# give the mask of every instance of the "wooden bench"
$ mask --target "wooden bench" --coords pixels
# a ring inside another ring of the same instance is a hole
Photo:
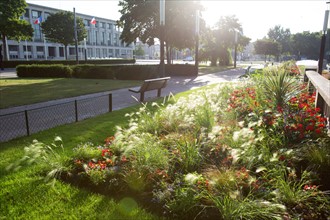
[[[309,80],[309,84],[312,84],[316,91],[316,101],[315,105],[321,109],[321,113],[326,117],[330,117],[330,80],[327,79],[315,71],[306,71],[306,76],[307,76]]]
[[[169,77],[162,77],[164,78],[159,78],[144,80],[144,82],[138,90],[134,89],[129,89],[129,91],[136,93],[140,93],[140,101],[143,102],[144,102],[144,94],[146,91],[157,90],[158,90],[157,94],[157,98],[161,96],[161,89],[166,87],[167,83],[167,81],[171,78]]]

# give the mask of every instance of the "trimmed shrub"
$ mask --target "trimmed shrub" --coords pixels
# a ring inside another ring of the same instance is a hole
[[[64,78],[68,78],[72,77],[72,69],[68,66],[58,64],[56,65],[40,65],[35,64],[31,65],[20,65],[16,67],[16,70],[18,77],[45,77]]]
[[[116,78],[116,79],[125,80],[143,80],[147,79],[156,78],[158,77],[159,67],[159,65],[126,65],[124,66],[113,66]]]
[[[115,75],[112,66],[98,66],[89,64],[86,64],[82,65],[78,65],[70,67],[73,69],[73,77],[78,78],[97,79],[115,79]]]
[[[76,61],[74,60],[28,60],[30,61],[22,60],[13,60],[9,61],[3,61],[3,64],[4,68],[14,68],[18,66],[19,65],[27,65],[38,64],[51,65],[55,64],[72,65],[76,65]],[[123,64],[133,64],[137,61],[134,59],[104,59],[100,60],[86,60],[88,61],[80,60],[79,63],[82,64],[100,64],[104,65]]]
[[[166,64],[165,67],[165,71],[167,76],[193,76],[198,75],[198,69],[195,67],[197,66],[186,64],[185,65],[179,64],[172,64],[170,65]]]

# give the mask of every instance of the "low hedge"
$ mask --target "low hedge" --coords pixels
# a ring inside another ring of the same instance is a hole
[[[16,68],[18,77],[72,77],[76,78],[99,79],[108,79],[131,80],[142,80],[154,78],[158,78],[159,69],[159,65],[99,65],[85,64],[72,66],[58,65],[35,65],[20,65]],[[195,76],[198,72],[196,67],[192,65],[186,65],[175,64],[173,65],[165,65],[165,70],[166,76]]]
[[[27,65],[38,64],[51,65],[55,64],[72,65],[76,65],[76,61],[74,60],[28,60],[30,61],[24,60],[11,60],[9,61],[3,61],[3,67],[6,68],[15,68],[19,65]],[[96,59],[94,60],[86,60],[88,61],[83,60],[79,60],[80,65],[81,64],[98,64],[105,65],[124,64],[133,64],[137,61],[134,59],[100,59]]]
[[[165,71],[167,76],[193,76],[198,75],[198,69],[195,65],[181,64],[166,64],[165,67]]]
[[[112,66],[98,66],[89,64],[85,64],[83,65],[78,65],[70,67],[73,69],[73,77],[76,78],[98,79],[116,79]]]
[[[32,65],[20,65],[16,67],[17,76],[20,77],[40,77],[61,78],[68,78],[72,77],[72,69],[68,66],[63,65],[59,64],[53,65],[38,65],[34,64]]]

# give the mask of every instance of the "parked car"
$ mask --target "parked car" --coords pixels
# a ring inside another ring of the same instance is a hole
[[[187,57],[186,57],[182,60],[185,61],[193,61],[194,60],[193,57],[189,56]]]

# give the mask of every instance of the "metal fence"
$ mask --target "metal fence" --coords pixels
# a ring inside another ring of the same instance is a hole
[[[9,114],[0,115],[0,142],[4,142],[19,137],[29,135],[34,133],[61,125],[80,121],[101,114],[112,111],[112,93],[107,94],[95,97],[75,100],[63,103],[52,105],[45,107],[37,108]]]

